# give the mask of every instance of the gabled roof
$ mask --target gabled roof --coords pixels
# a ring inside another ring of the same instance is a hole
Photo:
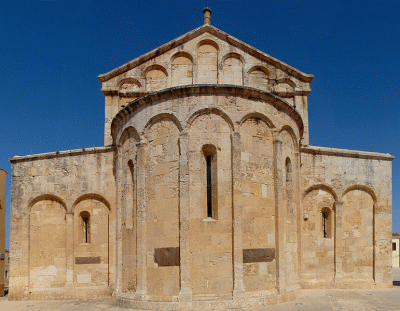
[[[304,73],[297,69],[253,47],[243,42],[211,25],[206,24],[199,27],[165,44],[114,69],[107,73],[99,75],[98,78],[100,82],[104,82],[114,77],[124,73],[155,57],[164,53],[201,35],[206,32],[207,32],[229,43],[234,46],[244,50],[250,54],[271,64],[285,72],[286,72],[304,82],[311,82],[314,77],[313,75]]]

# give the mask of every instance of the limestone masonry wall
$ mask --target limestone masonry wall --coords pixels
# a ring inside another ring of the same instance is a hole
[[[12,179],[11,239],[10,244],[11,265],[10,270],[10,299],[19,299],[25,297],[36,299],[49,297],[56,298],[109,295],[109,287],[114,283],[115,265],[114,247],[115,231],[115,180],[113,176],[113,148],[98,148],[86,151],[81,150],[28,157],[20,160],[16,156],[12,161],[13,174]],[[84,219],[88,222],[85,228]]]

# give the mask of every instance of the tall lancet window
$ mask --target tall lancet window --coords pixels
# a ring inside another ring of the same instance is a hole
[[[212,218],[217,219],[218,212],[217,207],[218,202],[217,201],[218,194],[217,183],[217,154],[215,146],[211,145],[206,145],[203,147],[204,163],[205,163],[204,168],[205,168],[204,173],[204,179],[206,187],[206,214],[208,218]]]
[[[206,172],[207,192],[207,217],[212,217],[212,185],[211,166],[211,156],[206,156]]]

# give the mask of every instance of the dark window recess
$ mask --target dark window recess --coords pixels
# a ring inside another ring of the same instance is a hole
[[[99,264],[101,263],[100,256],[96,257],[75,257],[75,264]]]
[[[274,260],[275,258],[275,248],[262,248],[258,249],[243,249],[243,263],[264,262],[270,262]]]
[[[206,156],[206,160],[207,174],[206,179],[207,177],[207,217],[212,217],[212,189],[211,170],[211,156]]]
[[[154,260],[158,265],[159,266],[180,266],[180,248],[178,247],[171,247],[169,248],[156,248],[154,254]]]
[[[396,251],[396,243],[392,243],[392,250],[395,251]]]
[[[325,238],[328,237],[327,234],[327,224],[328,214],[325,212],[322,213],[323,217],[323,235]]]

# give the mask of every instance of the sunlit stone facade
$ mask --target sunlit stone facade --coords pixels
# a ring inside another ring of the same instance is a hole
[[[10,299],[95,297],[112,295],[118,304],[142,309],[201,310],[213,308],[235,308],[270,304],[290,300],[303,288],[383,288],[392,286],[391,263],[391,155],[309,146],[307,98],[313,76],[304,73],[232,37],[209,24],[210,10],[204,9],[204,25],[99,77],[105,99],[105,146],[101,147],[12,158],[11,272]]]

